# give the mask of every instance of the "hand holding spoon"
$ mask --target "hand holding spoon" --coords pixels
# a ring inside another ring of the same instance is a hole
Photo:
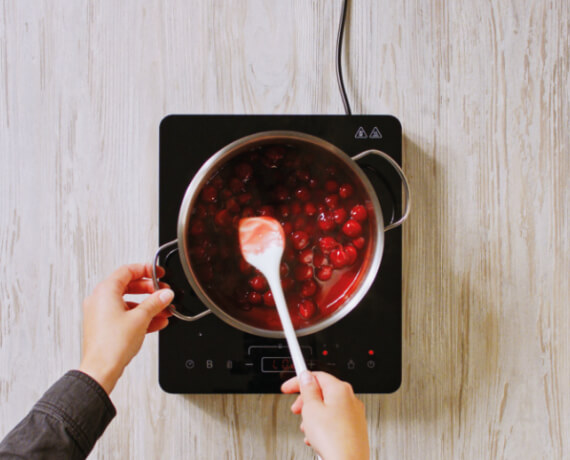
[[[280,264],[285,246],[285,234],[279,222],[273,218],[265,217],[252,217],[239,220],[239,238],[241,251],[246,261],[262,273],[266,278],[273,296],[293,362],[296,373],[298,376],[307,369],[291,320],[281,285],[280,272]]]

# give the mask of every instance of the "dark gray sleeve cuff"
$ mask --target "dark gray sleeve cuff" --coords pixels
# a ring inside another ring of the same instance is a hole
[[[53,385],[47,391],[35,405],[32,411],[42,412],[60,421],[75,441],[80,449],[86,455],[91,451],[94,445],[116,414],[116,410],[108,396],[101,386],[88,375],[76,370],[68,372]]]

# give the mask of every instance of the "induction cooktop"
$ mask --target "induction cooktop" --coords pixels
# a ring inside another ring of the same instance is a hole
[[[194,175],[204,162],[224,146],[242,137],[262,131],[275,130],[293,130],[317,136],[335,145],[351,157],[367,149],[380,149],[401,165],[401,126],[396,117],[385,115],[169,115],[160,124],[159,158],[159,246],[176,239],[178,213],[185,192]],[[402,258],[402,242],[401,227],[386,231],[383,256],[376,279],[359,305],[343,319],[319,332],[298,338],[309,369],[325,371],[351,383],[356,393],[388,393],[396,391],[401,384]],[[295,374],[285,339],[274,339],[255,336],[231,327],[212,313],[194,322],[188,322],[172,317],[169,326],[159,333],[159,384],[168,393],[278,393],[282,382]],[[401,180],[385,159],[368,157],[358,162],[371,181],[378,196],[386,224],[399,218],[402,212]],[[193,315],[200,313],[205,307],[187,282],[176,250],[161,255],[160,264],[167,270],[163,281],[170,284],[176,294],[174,303],[182,313]]]

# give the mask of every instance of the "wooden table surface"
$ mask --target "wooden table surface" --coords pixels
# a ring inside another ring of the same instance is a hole
[[[403,384],[395,395],[364,395],[374,459],[570,459],[569,246],[569,7],[566,1],[442,2],[352,0],[343,59],[349,97],[355,113],[396,115],[403,123],[404,165],[413,193],[413,212],[404,227]],[[81,352],[82,299],[116,266],[131,261],[150,261],[157,246],[158,124],[168,113],[343,114],[334,68],[335,41],[341,1],[191,1],[185,0],[63,1],[3,0],[0,7],[0,436],[4,435],[63,372],[78,365]],[[172,396],[162,392],[157,383],[157,337],[151,336],[112,394],[118,413],[90,457],[105,459],[312,459],[298,428],[300,420],[289,412],[293,396],[251,395]]]

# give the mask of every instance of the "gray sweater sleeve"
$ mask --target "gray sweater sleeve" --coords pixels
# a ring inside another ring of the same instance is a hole
[[[15,459],[85,459],[98,439],[116,414],[116,410],[106,393],[99,384],[86,374],[74,370],[67,373],[52,385],[26,416],[0,443],[0,460]]]

